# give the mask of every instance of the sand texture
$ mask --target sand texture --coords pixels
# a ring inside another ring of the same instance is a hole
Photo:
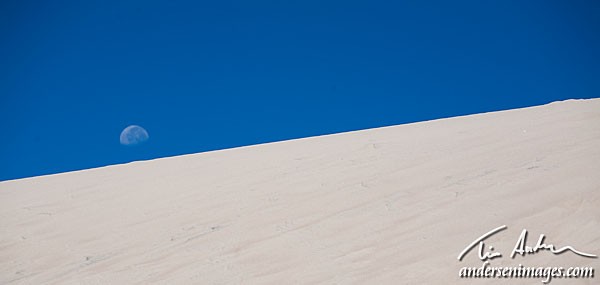
[[[146,161],[0,183],[0,284],[543,284],[537,279],[460,279],[457,274],[461,267],[481,265],[475,249],[459,262],[456,257],[469,243],[487,231],[505,224],[509,228],[489,239],[504,257],[491,261],[493,265],[590,266],[600,269],[599,259],[584,258],[568,252],[558,255],[545,251],[512,259],[508,256],[522,230],[528,229],[532,245],[542,232],[549,244],[568,245],[587,253],[600,254],[600,99],[572,100],[535,107],[445,119]],[[551,284],[599,284],[599,272],[594,279],[554,279]]]

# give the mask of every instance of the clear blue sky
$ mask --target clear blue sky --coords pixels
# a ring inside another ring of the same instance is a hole
[[[44,1],[2,0],[0,4],[0,181],[154,158],[447,117],[543,104],[562,99],[600,97],[600,1],[305,1]],[[150,141],[134,147],[119,145],[120,130],[131,124],[142,125],[150,134]]]

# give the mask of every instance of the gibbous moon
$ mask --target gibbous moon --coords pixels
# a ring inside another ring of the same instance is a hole
[[[120,135],[120,143],[123,145],[136,145],[144,142],[149,139],[149,135],[147,131],[143,128],[137,125],[130,125],[123,130]]]

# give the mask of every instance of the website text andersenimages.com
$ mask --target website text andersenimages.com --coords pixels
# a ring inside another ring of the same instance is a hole
[[[479,267],[462,267],[459,272],[459,276],[462,278],[542,278],[542,283],[546,284],[550,283],[553,278],[594,278],[594,267],[527,267],[520,264],[518,266],[506,267],[491,267],[488,260]]]

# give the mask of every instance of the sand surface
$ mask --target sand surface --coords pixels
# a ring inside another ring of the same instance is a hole
[[[508,228],[489,239],[504,257],[492,260],[492,265],[592,266],[600,271],[600,259],[584,258],[569,252],[559,255],[544,251],[511,259],[509,255],[523,229],[528,229],[532,246],[541,232],[547,236],[546,241],[559,247],[567,245],[588,253],[600,255],[600,99],[563,101],[535,107],[460,117],[168,158],[4,182],[0,182],[0,284],[482,284],[542,284],[540,279],[460,279],[457,273],[462,266],[481,266],[475,249],[459,262],[456,257],[470,242],[491,229],[506,224]],[[594,279],[554,279],[551,284],[599,284],[599,272]]]

